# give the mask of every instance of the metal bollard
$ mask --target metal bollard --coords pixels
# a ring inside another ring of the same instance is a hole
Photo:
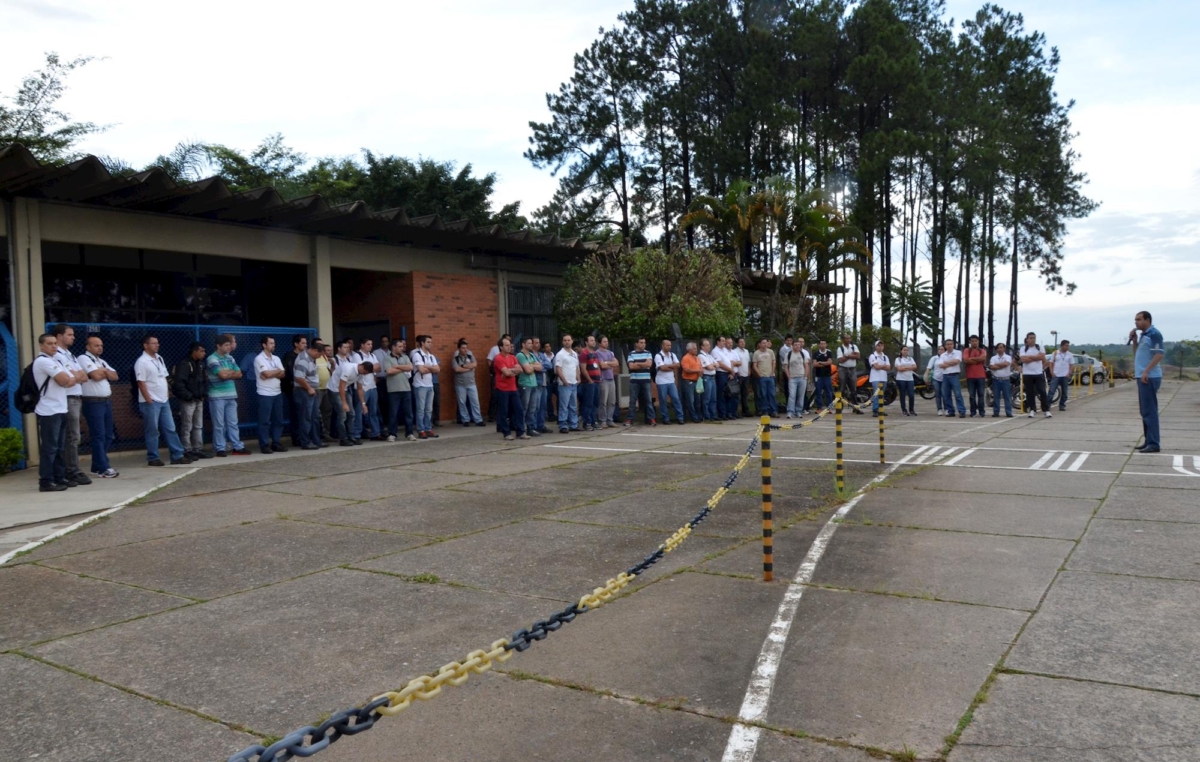
[[[834,408],[835,412],[835,441],[836,463],[836,488],[840,496],[845,491],[843,449],[843,408],[844,402],[841,394],[839,390],[835,394]]]
[[[883,392],[884,386],[881,382],[878,386],[879,404],[879,415],[878,419],[879,437],[879,444],[880,464],[886,464],[885,443],[885,420],[886,414],[883,402]]]
[[[771,472],[771,452],[770,417],[764,414],[760,419],[763,430],[761,440],[762,513],[763,533],[763,582],[769,582],[773,580],[773,514]]]

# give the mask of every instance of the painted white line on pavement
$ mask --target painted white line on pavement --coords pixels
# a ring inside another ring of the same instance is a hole
[[[1050,460],[1054,455],[1056,451],[1047,451],[1043,456],[1026,470],[1038,470]]]
[[[1176,454],[1173,458],[1173,468],[1180,474],[1188,476],[1200,476],[1200,473],[1189,471],[1185,466],[1185,456]],[[1193,456],[1193,466],[1200,472],[1200,457]]]
[[[925,464],[929,458],[942,448],[939,446],[935,446],[914,459],[914,464]],[[910,454],[915,457],[919,451],[918,451]]]
[[[1073,463],[1066,469],[1073,472],[1078,471],[1083,464],[1089,457],[1090,453],[1086,452],[1082,452]]]
[[[17,556],[37,548],[46,543],[79,529],[114,513],[159,489],[167,486],[199,470],[194,468],[183,472],[163,483],[144,491],[113,506],[99,513],[54,532],[39,540],[28,543],[0,557],[0,567]]]
[[[952,458],[939,465],[952,466],[956,464],[977,451],[978,448],[971,448],[965,450]]]
[[[1047,470],[1057,471],[1063,466],[1073,453],[1069,451],[1066,451],[1061,454],[1048,468]]]
[[[790,630],[806,585],[812,579],[816,567],[841,521],[860,501],[868,488],[884,480],[898,468],[923,451],[919,449],[889,467],[861,489],[831,517],[814,540],[800,567],[785,593],[759,655],[737,718],[743,722],[758,722],[765,719],[775,680]],[[759,727],[738,723],[733,726],[721,762],[750,762],[754,759],[761,731]]]

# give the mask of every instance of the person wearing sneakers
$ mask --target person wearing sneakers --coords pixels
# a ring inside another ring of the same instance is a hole
[[[101,356],[103,352],[102,338],[93,335],[86,340],[87,351],[77,358],[88,379],[82,385],[82,412],[88,426],[91,448],[91,472],[103,478],[115,478],[120,474],[110,466],[107,453],[115,438],[112,402],[111,383],[118,380],[118,373]]]
[[[452,359],[452,366],[459,420],[462,426],[469,427],[472,423],[480,427],[485,426],[479,400],[476,379],[477,361],[470,349],[467,338],[460,338],[456,344],[457,350]]]
[[[144,434],[147,451],[147,465],[160,467],[164,465],[159,456],[159,444],[160,430],[167,444],[172,465],[189,465],[194,461],[187,456],[177,435],[168,400],[168,369],[165,362],[158,353],[159,341],[155,335],[147,335],[142,342],[143,352],[134,365],[134,373],[138,391],[138,401],[144,424]]]
[[[494,387],[497,395],[496,420],[499,431],[507,442],[516,439],[526,440],[530,438],[526,432],[525,413],[518,390],[518,377],[523,371],[514,353],[511,339],[505,338],[501,340],[501,352],[494,358],[492,366],[496,378]]]
[[[1003,397],[1005,407],[1006,417],[1012,418],[1012,398],[1011,377],[1013,364],[1013,358],[1009,355],[1005,344],[1001,342],[996,344],[996,353],[991,359],[989,365],[992,375],[993,403],[993,417],[999,417],[1000,402]]]
[[[902,414],[906,416],[916,416],[915,405],[915,382],[914,375],[917,365],[916,360],[909,356],[909,347],[905,345],[900,348],[900,354],[896,359],[894,365],[896,373],[896,381]]]
[[[963,359],[970,403],[970,417],[984,417],[986,408],[986,373],[985,362],[987,358],[987,351],[980,346],[980,340],[978,336],[973,335],[969,337],[969,345],[963,352]]]
[[[439,438],[433,430],[432,417],[434,402],[434,376],[441,371],[436,356],[432,353],[433,339],[431,335],[417,335],[416,340],[416,347],[411,354],[414,370],[413,384],[416,401],[416,427],[419,439]]]
[[[719,417],[717,382],[717,373],[718,365],[717,361],[710,352],[712,345],[709,339],[702,339],[698,355],[701,366],[703,389],[701,396],[701,406],[703,421],[716,421]]]
[[[1052,385],[1049,390],[1048,395],[1052,397],[1056,389],[1061,390],[1058,400],[1058,411],[1065,411],[1068,398],[1068,391],[1074,357],[1070,350],[1070,344],[1069,340],[1063,340],[1053,354],[1051,360],[1053,376]]]
[[[880,408],[882,387],[886,386],[891,365],[891,361],[885,351],[885,342],[877,341],[873,352],[868,358],[867,363],[870,370],[869,377],[872,399],[872,415],[878,418]]]
[[[946,339],[943,345],[943,351],[939,358],[939,364],[943,373],[942,385],[943,405],[946,417],[953,417],[956,403],[959,417],[966,418],[966,409],[963,398],[960,379],[962,370],[962,353],[955,348],[955,341],[951,339]]]
[[[205,360],[206,353],[203,343],[193,342],[188,354],[175,365],[172,375],[172,391],[177,400],[180,417],[180,438],[185,451],[194,460],[207,459],[212,456],[203,451],[203,410],[208,391],[207,370]]]
[[[237,381],[243,379],[243,373],[231,354],[235,345],[234,337],[229,334],[221,334],[216,337],[215,350],[206,360],[208,383],[208,396],[209,412],[213,430],[213,447],[216,457],[237,456],[246,456],[250,454],[245,448],[239,436]]]
[[[1036,334],[1030,331],[1025,338],[1025,342],[1020,352],[1020,357],[1018,361],[1022,369],[1022,385],[1030,410],[1027,417],[1034,418],[1037,411],[1037,403],[1040,399],[1045,418],[1051,418],[1052,414],[1049,409],[1049,405],[1044,368],[1046,356],[1042,347],[1037,344]]]

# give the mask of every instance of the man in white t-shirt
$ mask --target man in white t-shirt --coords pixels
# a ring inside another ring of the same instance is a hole
[[[869,381],[871,387],[873,416],[878,417],[882,392],[887,383],[891,362],[885,351],[885,345],[883,341],[877,341],[875,345],[875,351],[868,357]]]
[[[577,406],[581,371],[577,353],[573,350],[573,337],[569,334],[565,334],[562,339],[562,347],[556,354],[554,360],[554,371],[557,377],[558,399],[558,417],[559,433],[566,433],[579,430],[579,418]]]
[[[362,405],[358,406],[353,426],[353,438],[358,439],[365,433],[368,439],[383,441],[382,428],[379,416],[379,407],[376,374],[382,368],[373,352],[373,340],[364,336],[359,342],[359,348],[350,354],[351,361],[360,364],[367,362],[372,363],[373,373],[364,374],[361,380],[362,398]]]
[[[355,440],[350,427],[352,410],[356,404],[361,408],[365,403],[361,402],[361,397],[354,394],[355,389],[361,389],[363,375],[373,375],[373,363],[368,361],[360,362],[346,359],[339,362],[331,373],[327,388],[336,390],[338,399],[334,404],[333,416],[340,435],[339,446],[352,446],[361,444],[361,439]]]
[[[786,361],[782,361],[785,355],[783,348],[779,351],[787,383],[787,418],[801,417],[806,410],[807,405],[806,394],[811,367],[811,355],[805,348],[805,340],[801,337],[793,341],[790,351],[786,353]]]
[[[1019,361],[1022,371],[1022,385],[1025,395],[1025,399],[1029,407],[1028,417],[1033,418],[1037,411],[1037,402],[1040,401],[1046,418],[1052,417],[1049,407],[1046,379],[1044,368],[1046,356],[1043,348],[1037,344],[1036,334],[1031,332],[1026,335],[1024,346],[1020,349]]]
[[[911,416],[916,416],[915,405],[915,382],[914,373],[917,367],[917,361],[909,355],[909,347],[905,345],[900,347],[900,353],[894,362],[896,377],[897,395],[899,399],[902,415]]]
[[[260,450],[263,454],[288,451],[281,443],[283,425],[283,401],[281,382],[285,374],[285,370],[282,360],[274,355],[275,341],[272,336],[264,336],[259,340],[262,350],[253,360],[258,408],[258,434]]]
[[[103,359],[103,340],[98,336],[90,336],[86,342],[86,352],[77,358],[88,380],[82,384],[83,416],[87,423],[90,436],[91,456],[91,471],[103,478],[116,478],[120,473],[112,468],[108,458],[108,452],[114,441],[113,413],[111,383],[118,380],[117,371]]]
[[[75,484],[69,482],[63,455],[68,414],[67,391],[78,383],[73,370],[58,358],[57,340],[53,332],[39,336],[39,353],[32,363],[34,381],[39,391],[39,399],[35,410],[39,443],[39,492],[64,491]]]
[[[58,323],[53,329],[57,342],[57,359],[69,367],[76,380],[76,384],[67,389],[68,412],[67,427],[63,453],[68,480],[80,485],[91,484],[91,480],[81,470],[79,464],[79,446],[81,439],[82,393],[82,384],[87,380],[87,376],[71,350],[75,336],[74,329],[66,323]]]
[[[837,350],[837,358],[839,386],[842,397],[846,404],[855,404],[857,391],[857,365],[860,355],[858,347],[851,342],[850,334],[843,334],[842,343]],[[853,410],[855,414],[863,414],[856,406]]]
[[[703,419],[707,421],[719,419],[720,414],[718,403],[719,393],[717,389],[717,379],[718,363],[712,352],[712,343],[707,339],[703,338],[698,355],[702,370],[703,391],[701,393],[701,408]]]
[[[440,438],[433,430],[434,378],[440,371],[438,360],[432,351],[433,339],[431,335],[417,335],[416,340],[416,348],[409,354],[415,369],[412,384],[415,397],[417,435],[419,439]]]
[[[738,383],[742,384],[742,418],[751,418],[755,414],[750,412],[750,350],[746,348],[746,336],[738,336],[737,346],[733,348],[733,352],[738,355],[738,363],[737,367],[738,377]]]
[[[962,353],[956,348],[954,339],[946,339],[943,345],[943,350],[938,363],[943,373],[942,384],[943,408],[947,417],[953,417],[956,403],[959,417],[966,418],[966,408],[962,392],[961,382],[963,366]]]
[[[662,340],[661,351],[655,355],[655,383],[658,393],[658,401],[660,409],[660,417],[665,426],[670,424],[668,405],[672,402],[678,423],[680,425],[685,424],[681,397],[676,380],[676,372],[680,366],[679,358],[672,352],[672,343],[668,340]]]
[[[1012,369],[1014,364],[1012,356],[1008,354],[1006,346],[1002,341],[996,344],[996,353],[991,357],[989,364],[992,380],[993,402],[993,417],[999,417],[1000,402],[1003,397],[1007,417],[1012,418],[1012,392],[1011,381]]]
[[[1058,399],[1058,411],[1065,411],[1068,397],[1068,390],[1073,365],[1075,361],[1074,355],[1070,351],[1070,342],[1064,339],[1051,358],[1053,373],[1052,385],[1047,395],[1052,398],[1056,389],[1061,390]]]
[[[168,400],[168,369],[166,363],[158,354],[159,342],[155,335],[147,335],[143,340],[143,353],[134,364],[134,376],[139,391],[138,400],[143,420],[148,466],[164,466],[159,456],[159,443],[160,431],[167,444],[171,465],[188,465],[194,461],[185,453],[177,435]]]

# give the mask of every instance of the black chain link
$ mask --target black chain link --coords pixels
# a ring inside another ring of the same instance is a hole
[[[371,729],[381,716],[376,710],[389,703],[388,697],[380,697],[364,705],[339,712],[318,726],[307,726],[294,731],[268,747],[258,744],[247,747],[228,758],[227,762],[286,762],[296,757],[307,758],[323,750],[346,735],[352,735]],[[504,648],[509,651],[523,652],[552,633],[592,609],[575,602],[545,619],[534,622],[529,628],[516,631]],[[665,556],[666,550],[663,544],[639,563],[625,571],[630,576],[635,577],[645,572]],[[714,509],[707,503],[686,525],[693,529],[706,519]],[[724,481],[724,489],[731,489],[740,472],[735,468]],[[745,451],[745,455],[751,455],[760,442],[760,435],[756,435]]]

